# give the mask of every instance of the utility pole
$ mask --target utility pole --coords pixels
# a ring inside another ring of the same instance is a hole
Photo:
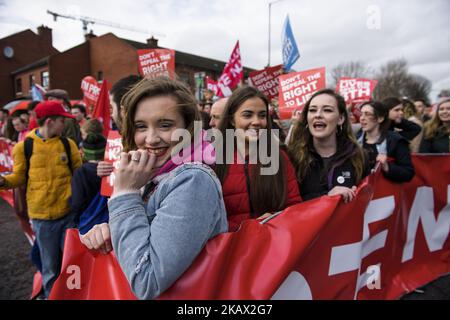
[[[274,0],[276,1],[269,2],[268,5],[269,10],[268,29],[268,65],[266,66],[270,67],[271,49],[271,5],[282,1],[284,0]]]

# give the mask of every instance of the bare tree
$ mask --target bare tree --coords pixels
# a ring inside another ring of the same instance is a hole
[[[363,62],[359,61],[353,62],[354,61],[346,63],[342,63],[333,68],[331,74],[334,84],[333,82],[332,88],[336,87],[337,84],[340,78],[344,77],[355,78],[364,78],[369,77],[373,73],[370,67],[369,67]]]
[[[445,90],[441,90],[438,96],[438,98],[445,98],[450,97],[450,89],[443,89]]]
[[[424,77],[420,75],[414,74],[410,74],[409,76],[403,92],[408,98],[413,100],[424,99],[428,101],[428,97],[431,91],[432,85],[431,81]]]
[[[379,71],[376,75],[376,79],[378,80],[378,83],[374,93],[375,98],[379,100],[384,99],[388,97],[397,97],[404,96],[403,89],[406,85],[409,80],[408,67],[408,62],[404,59],[388,61],[385,65],[381,66]]]

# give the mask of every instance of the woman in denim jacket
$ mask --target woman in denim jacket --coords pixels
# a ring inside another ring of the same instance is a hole
[[[193,154],[197,147],[192,144],[194,140],[194,121],[201,121],[194,98],[187,87],[180,82],[163,78],[145,79],[140,82],[123,97],[122,103],[127,111],[123,131],[123,139],[124,151],[121,155],[120,166],[116,173],[113,194],[108,204],[110,215],[109,225],[113,248],[120,265],[135,295],[140,299],[151,299],[157,297],[174,283],[188,268],[210,238],[227,231],[226,213],[220,183],[211,169],[205,164],[177,158],[183,144],[183,154]],[[187,145],[172,137],[176,129],[183,129],[190,134]],[[211,164],[210,159],[204,163]]]

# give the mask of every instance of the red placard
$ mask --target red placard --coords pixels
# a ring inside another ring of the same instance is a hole
[[[81,89],[83,93],[83,100],[86,106],[88,107],[87,110],[90,111],[92,110],[93,106],[95,106],[97,102],[100,92],[101,88],[97,81],[94,77],[90,76],[87,76],[82,79],[81,84]]]
[[[120,158],[120,154],[123,148],[122,143],[122,138],[118,131],[109,131],[106,148],[105,149],[105,156],[104,161],[108,162],[113,164],[114,169],[117,169],[119,164]],[[112,195],[113,191],[114,182],[115,176],[115,171],[109,176],[102,178],[101,191],[101,195],[108,197]]]
[[[218,93],[218,87],[217,82],[210,78],[211,77],[206,76],[206,83],[207,89],[212,91],[213,92],[216,97]]]
[[[326,87],[325,67],[319,68],[293,73],[279,76],[279,115],[281,119],[290,119],[293,111],[296,109],[302,109],[310,97],[316,92]]]
[[[147,78],[152,78],[160,76],[166,76],[175,79],[175,51],[170,49],[143,49],[137,51],[138,53],[139,71],[141,75]]]
[[[374,80],[359,78],[341,78],[338,83],[336,88],[336,92],[343,96],[347,104],[354,103],[358,103],[371,100],[373,93],[378,81]]]
[[[278,66],[269,67],[259,71],[251,72],[248,79],[252,86],[256,87],[260,91],[263,93],[271,100],[278,97],[279,83],[279,76],[283,74],[283,65],[276,65]]]

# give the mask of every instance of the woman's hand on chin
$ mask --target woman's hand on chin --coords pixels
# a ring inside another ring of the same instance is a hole
[[[114,184],[114,192],[131,191],[137,191],[147,184],[150,179],[154,175],[153,168],[156,162],[156,156],[144,150],[137,150],[135,151],[131,151],[127,153],[123,152],[121,154],[121,158],[119,167],[116,173]]]

